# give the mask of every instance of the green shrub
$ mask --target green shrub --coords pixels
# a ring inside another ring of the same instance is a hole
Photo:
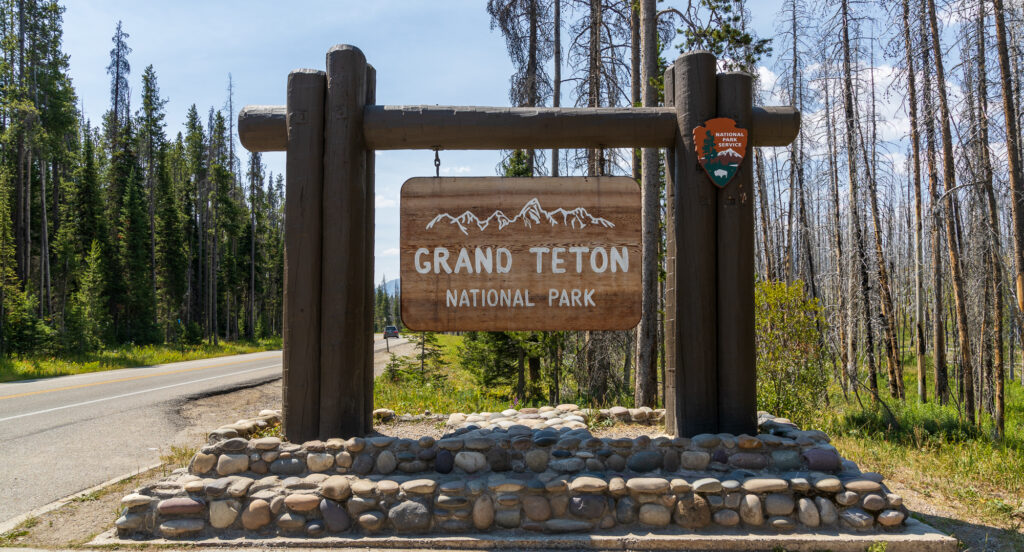
[[[755,288],[755,322],[757,373],[757,392],[758,408],[790,419],[801,426],[816,419],[826,400],[828,379],[821,336],[822,310],[818,300],[805,297],[803,282],[797,281],[791,284],[784,282],[757,282]]]

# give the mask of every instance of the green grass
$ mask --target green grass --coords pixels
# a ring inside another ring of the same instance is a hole
[[[907,400],[903,402],[889,398],[883,377],[879,380],[880,395],[888,409],[872,405],[868,395],[862,391],[863,410],[855,399],[844,400],[838,390],[832,393],[832,409],[823,415],[821,428],[832,436],[832,442],[844,456],[857,462],[862,469],[877,471],[938,502],[954,509],[964,519],[993,525],[1015,531],[1024,527],[1024,390],[1017,381],[1007,381],[1005,387],[1006,409],[1006,437],[998,443],[994,439],[994,422],[984,413],[976,426],[968,425],[954,404],[920,403],[916,392],[916,361],[903,367]]]
[[[153,365],[279,349],[281,345],[281,338],[251,342],[220,342],[217,346],[207,343],[196,346],[181,347],[172,345],[129,345],[93,352],[62,355],[36,355],[19,358],[0,358],[0,382],[24,380]]]
[[[409,376],[393,381],[386,374],[376,378],[374,388],[374,405],[378,408],[389,408],[399,414],[417,414],[426,411],[437,413],[500,411],[510,407],[508,390],[504,388],[482,390],[476,387],[471,374],[460,366],[458,360],[458,349],[464,338],[459,335],[437,334],[443,367],[437,375],[421,382],[412,371]]]

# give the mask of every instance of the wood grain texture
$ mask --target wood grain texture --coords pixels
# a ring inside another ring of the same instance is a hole
[[[753,434],[757,431],[756,416],[756,383],[754,319],[754,224],[753,155],[748,155],[733,178],[724,188],[717,191],[717,269],[718,379],[719,383],[718,404],[719,431],[736,434]],[[752,120],[752,77],[747,73],[731,72],[717,75],[717,116],[732,118],[740,128],[748,128]]]
[[[671,107],[651,108],[530,108],[419,106],[381,106],[370,104],[364,110],[364,136],[369,148],[381,149],[482,149],[589,147],[671,147],[674,142],[674,111]],[[243,145],[251,151],[285,151],[287,142],[284,106],[246,106],[239,113],[239,135]],[[799,129],[801,115],[794,107],[756,107],[754,111],[750,139],[752,146],[782,146],[791,143]]]
[[[321,213],[323,174],[323,115],[326,80],[323,71],[299,70],[289,74],[287,86],[287,116],[288,150],[286,161],[284,294],[283,308],[283,431],[290,441],[299,442],[315,439],[319,433],[320,368]]]
[[[712,53],[699,51],[683,54],[674,63],[675,108],[678,122],[674,159],[675,167],[673,182],[667,200],[672,207],[667,222],[667,231],[674,234],[674,251],[669,252],[668,269],[670,277],[666,303],[666,349],[672,348],[673,354],[666,357],[675,361],[676,393],[675,414],[676,434],[682,436],[718,431],[717,324],[716,283],[716,188],[698,164],[692,130],[715,116],[716,99],[715,84],[716,59]]]
[[[375,153],[371,150],[364,150],[366,169],[365,175],[367,192],[364,199],[365,210],[369,219],[367,223],[364,241],[367,261],[364,265],[365,280],[368,284],[365,289],[367,296],[364,308],[364,317],[372,324],[374,308],[374,290],[373,286],[374,270],[375,186]],[[364,409],[372,414],[364,418],[364,430],[367,434],[373,430],[373,423],[372,412],[374,408],[373,391],[374,386],[373,355],[372,341],[364,353],[367,368],[363,372]],[[371,105],[375,104],[376,88],[376,72],[374,67],[367,65],[366,72],[366,104]]]
[[[288,140],[287,106],[246,105],[238,114],[238,128],[239,138],[243,146],[251,152],[282,151],[287,150]]]
[[[527,108],[439,106],[369,106],[365,114],[365,135],[368,146],[374,149],[475,149],[623,147],[662,146],[671,143],[674,130],[674,114],[661,108]]]
[[[666,431],[671,434],[676,433],[676,370],[675,347],[670,347],[665,342],[664,347],[665,366],[663,386],[664,392],[665,420]],[[674,138],[673,145],[665,149],[664,166],[667,192],[674,193],[675,154],[675,144],[677,143]],[[674,111],[675,95],[674,73],[673,66],[669,65],[664,74],[664,99],[666,106]],[[675,258],[676,248],[674,232],[666,231],[666,260]],[[675,286],[675,270],[666,272],[666,294],[670,287],[674,292]],[[663,320],[663,330],[665,338],[669,340],[668,315],[666,311]],[[674,210],[674,202],[667,202],[667,210]]]
[[[370,416],[365,394],[365,370],[372,369],[366,349],[372,347],[372,319],[367,318],[366,302],[371,284],[367,279],[366,263],[372,263],[372,250],[367,249],[367,232],[372,232],[371,216],[367,208],[369,191],[366,170],[366,149],[362,139],[362,115],[366,97],[366,60],[361,51],[351,46],[343,45],[331,48],[327,54],[327,87],[323,161],[324,167],[321,317],[321,361],[320,438],[361,436],[365,434],[366,416]]]
[[[414,178],[403,184],[401,195],[401,305],[403,324],[414,330],[458,331],[465,330],[604,330],[633,328],[640,318],[640,191],[637,183],[628,177],[570,178]],[[530,252],[534,247],[562,248],[553,267],[552,252]],[[448,256],[444,263],[437,263],[436,248],[444,248]],[[571,290],[592,290],[589,303],[584,291],[574,302]],[[612,248],[629,261],[625,264],[613,262]],[[483,256],[490,255],[491,263],[477,264],[477,248]],[[499,259],[508,259],[508,272],[499,272]],[[458,257],[465,248],[467,264],[459,264]],[[569,247],[585,247],[589,250],[572,252]],[[502,257],[498,248],[506,248],[508,257]],[[592,217],[604,219],[611,227]],[[515,301],[517,290],[522,303]],[[542,264],[538,273],[538,254]]]

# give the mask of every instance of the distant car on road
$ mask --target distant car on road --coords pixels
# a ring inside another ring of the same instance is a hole
[[[384,332],[384,339],[391,338],[399,338],[399,332],[396,326],[386,326]]]

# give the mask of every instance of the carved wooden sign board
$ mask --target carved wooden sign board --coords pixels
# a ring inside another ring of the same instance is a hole
[[[621,330],[635,327],[641,316],[641,226],[640,193],[637,183],[628,177],[490,178],[414,178],[403,183],[400,205],[401,230],[400,241],[401,309],[403,325],[413,330],[449,331],[574,330]]]

